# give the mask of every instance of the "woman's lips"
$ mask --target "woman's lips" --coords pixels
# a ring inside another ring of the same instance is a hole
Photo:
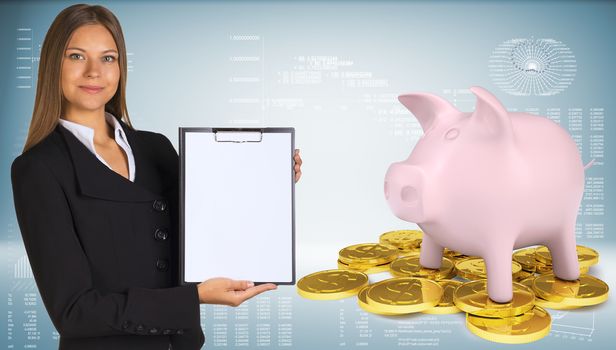
[[[103,89],[102,87],[94,86],[79,86],[79,88],[86,92],[90,94],[95,94],[99,92]]]

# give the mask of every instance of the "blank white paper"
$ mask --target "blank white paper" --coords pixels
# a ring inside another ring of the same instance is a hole
[[[291,282],[293,278],[293,226],[292,197],[293,179],[291,133],[263,133],[261,142],[216,142],[214,132],[186,132],[184,151],[184,253],[185,282],[199,282],[214,277],[225,277],[261,282]]]

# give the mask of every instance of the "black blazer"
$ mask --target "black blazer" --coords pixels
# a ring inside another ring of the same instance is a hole
[[[149,349],[168,350],[171,343],[173,349],[200,349],[205,340],[200,323],[200,308],[196,284],[179,286],[178,269],[178,180],[179,164],[178,155],[169,140],[162,134],[131,129],[121,122],[134,155],[136,171],[134,183],[105,166],[69,131],[59,124],[46,138],[14,160],[11,169],[14,202],[19,226],[36,283],[46,309],[60,336],[59,349]]]

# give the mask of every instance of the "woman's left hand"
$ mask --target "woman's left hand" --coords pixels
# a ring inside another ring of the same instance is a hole
[[[295,180],[296,184],[298,182],[300,178],[302,173],[301,170],[302,160],[299,154],[300,149],[295,149],[294,157],[293,158],[295,162],[294,168],[295,174]]]

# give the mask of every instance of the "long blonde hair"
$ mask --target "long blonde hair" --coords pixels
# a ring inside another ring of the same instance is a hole
[[[39,68],[35,102],[27,138],[22,152],[26,151],[38,143],[53,131],[57,124],[63,110],[64,101],[61,84],[61,78],[62,64],[65,50],[74,31],[81,26],[89,24],[101,24],[111,33],[118,49],[119,59],[120,77],[116,94],[105,104],[105,111],[126,122],[129,127],[133,128],[129,118],[125,99],[126,93],[127,59],[125,43],[120,23],[113,13],[104,7],[96,5],[77,4],[66,8],[57,15],[46,34],[42,47]]]

